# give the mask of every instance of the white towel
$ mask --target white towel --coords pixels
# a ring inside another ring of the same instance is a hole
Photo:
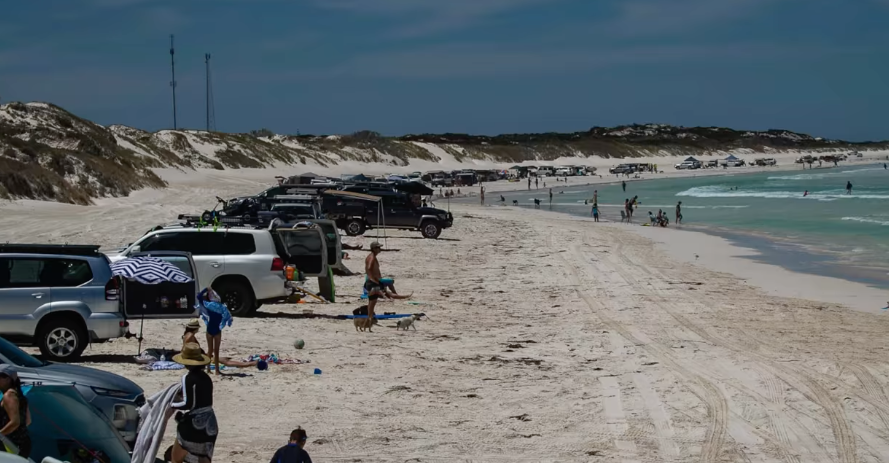
[[[181,383],[178,382],[149,397],[139,411],[141,419],[137,439],[132,454],[132,463],[154,463],[156,459],[162,441],[169,416],[167,413],[176,395],[181,391]]]

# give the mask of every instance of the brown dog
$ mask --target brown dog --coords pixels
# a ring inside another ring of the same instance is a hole
[[[353,320],[356,331],[364,332],[365,330],[370,331],[372,325],[379,325],[378,320],[374,317],[373,319],[363,318],[354,318]]]

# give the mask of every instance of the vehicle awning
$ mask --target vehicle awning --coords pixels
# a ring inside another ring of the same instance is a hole
[[[324,194],[336,196],[353,198],[377,202],[381,201],[382,197],[361,193],[353,192],[338,190],[326,190]]]

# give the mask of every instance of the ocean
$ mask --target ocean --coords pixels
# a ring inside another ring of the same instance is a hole
[[[660,208],[669,214],[672,228],[676,204],[682,202],[683,228],[722,236],[739,245],[759,250],[763,254],[755,259],[797,271],[842,278],[889,290],[889,172],[881,163],[795,171],[668,179],[652,179],[627,181],[626,191],[618,184],[583,187],[566,187],[550,179],[539,190],[502,193],[510,206],[517,199],[520,207],[533,207],[533,197],[541,200],[541,208],[570,214],[590,216],[590,206],[583,203],[593,198],[593,190],[597,190],[602,217],[619,222],[624,200],[636,196],[641,204],[634,215],[634,223],[641,224],[648,221],[648,211],[656,214]],[[548,187],[553,187],[553,204],[549,204]],[[852,183],[852,195],[846,193],[846,182]],[[500,192],[487,195],[496,202]]]

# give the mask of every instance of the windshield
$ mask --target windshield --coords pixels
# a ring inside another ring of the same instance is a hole
[[[30,368],[42,367],[45,363],[33,357],[6,340],[0,336],[0,363],[4,363],[8,362],[15,366]]]
[[[24,391],[31,412],[32,422],[28,429],[32,440],[33,450],[30,456],[36,462],[48,457],[75,462],[76,452],[84,447],[93,452],[103,451],[112,462],[128,462],[130,459],[126,445],[121,439],[109,421],[97,413],[93,407],[87,404],[74,388],[69,386],[38,386]]]

